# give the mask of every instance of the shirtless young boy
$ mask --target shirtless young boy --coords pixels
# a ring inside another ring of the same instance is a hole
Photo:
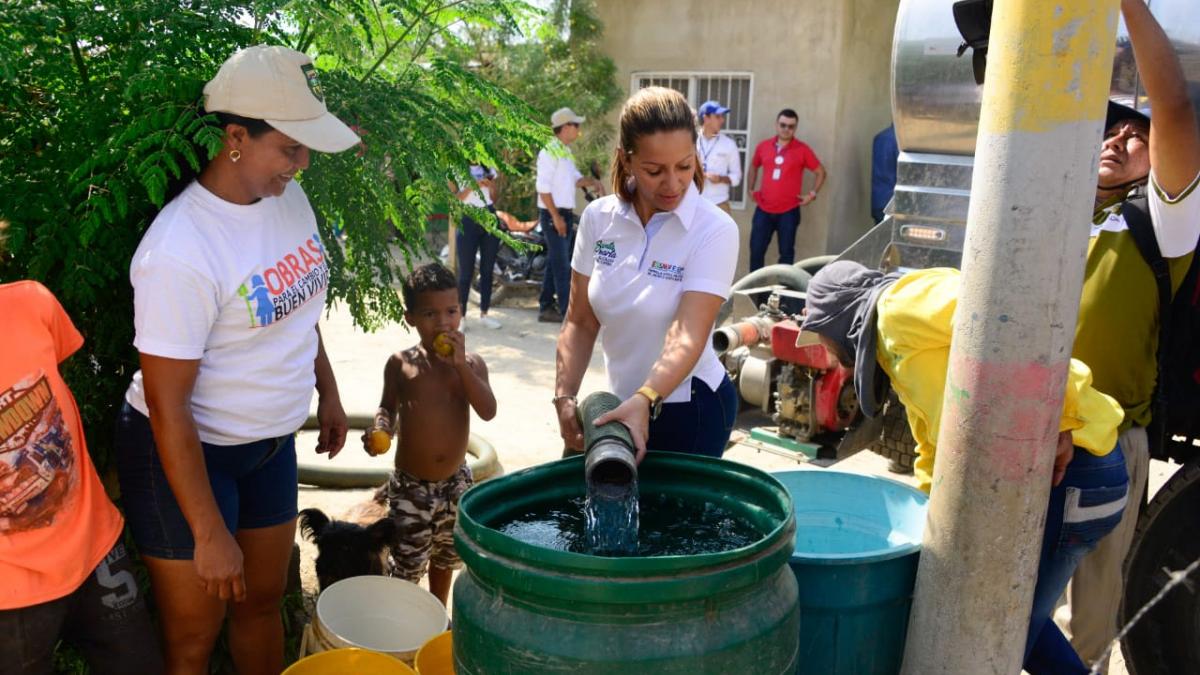
[[[471,470],[465,460],[470,427],[469,405],[485,421],[495,417],[496,401],[489,384],[486,365],[479,355],[466,352],[464,334],[458,330],[462,318],[455,275],[436,262],[416,268],[405,280],[402,287],[407,323],[416,329],[421,342],[390,357],[385,365],[383,390],[374,428],[399,433],[394,471],[387,486],[389,512],[397,526],[397,540],[389,555],[388,574],[417,583],[428,565],[430,591],[446,604],[453,570],[462,565],[454,547],[452,535],[460,497],[472,484]],[[453,350],[442,356],[436,349],[447,343]],[[363,435],[364,447],[370,453],[370,432]]]

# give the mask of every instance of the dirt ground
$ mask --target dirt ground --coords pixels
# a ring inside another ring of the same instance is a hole
[[[473,308],[466,322],[467,349],[479,353],[488,365],[491,385],[499,403],[496,418],[487,423],[472,415],[472,432],[486,438],[494,447],[506,473],[560,458],[562,446],[552,405],[557,325],[536,322],[536,296],[525,293],[492,308],[490,315],[503,323],[501,330],[483,328]],[[395,325],[369,335],[354,327],[346,308],[334,308],[321,324],[322,335],[338,381],[343,403],[348,414],[373,414],[379,400],[383,365],[390,352],[413,345],[417,335]],[[336,490],[304,486],[300,487],[299,508],[317,507],[334,516],[371,497],[371,489]],[[724,456],[770,471],[799,467],[796,461],[738,445]],[[346,447],[333,463],[340,466],[367,466],[379,464],[364,454],[356,431],[352,431]],[[597,348],[580,391],[589,392],[606,388],[602,356]],[[310,593],[316,590],[314,565],[315,547],[301,540],[303,588]],[[310,453],[315,444],[315,432],[302,432],[297,445],[302,462],[324,462]],[[884,472],[886,463],[881,459],[867,457],[869,464]]]
[[[553,394],[555,345],[558,325],[536,322],[536,297],[525,293],[491,309],[490,315],[503,323],[501,330],[489,330],[480,324],[474,307],[465,323],[467,348],[482,355],[488,366],[491,384],[498,400],[497,417],[488,423],[473,416],[471,430],[494,444],[502,467],[509,472],[558,459],[562,448],[550,399]],[[378,403],[383,365],[390,352],[413,345],[416,334],[396,325],[369,335],[355,328],[345,307],[333,308],[320,327],[337,379],[345,408],[348,414],[372,414]],[[371,489],[340,490],[301,486],[299,500],[300,508],[318,507],[334,518],[371,495]],[[739,444],[728,451],[724,457],[770,471],[815,467]],[[861,452],[837,464],[838,469],[885,476],[915,484],[911,476],[904,477],[886,472],[886,461],[870,452]],[[317,588],[313,563],[316,547],[297,537],[301,547],[301,575],[303,588],[310,599],[315,596]],[[603,363],[598,346],[580,391],[585,393],[606,388]],[[334,462],[339,465],[358,466],[373,464],[364,453],[353,429],[345,450]],[[311,453],[316,442],[314,432],[303,432],[297,443],[302,461],[319,461]],[[1155,490],[1171,473],[1165,464],[1152,470],[1151,489]],[[750,413],[739,420],[739,433],[746,433],[751,425],[763,423],[763,418]],[[1123,675],[1126,671],[1119,655],[1109,673]]]

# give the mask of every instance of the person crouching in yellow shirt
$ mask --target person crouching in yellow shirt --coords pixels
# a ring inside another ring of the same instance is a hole
[[[960,277],[958,269],[939,268],[886,275],[850,261],[836,261],[820,270],[809,283],[803,329],[814,333],[845,367],[854,367],[854,385],[862,411],[871,418],[879,413],[891,387],[905,406],[919,456],[913,467],[921,489],[929,493],[934,482],[936,449]],[[1093,388],[1091,372],[1083,362],[1070,360],[1053,481],[1023,667],[1032,675],[1088,672],[1073,648],[1049,616],[1080,559],[1120,522],[1126,503],[1128,482],[1124,458],[1116,439],[1123,413],[1117,401]]]

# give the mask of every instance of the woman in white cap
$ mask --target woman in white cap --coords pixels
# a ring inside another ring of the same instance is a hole
[[[145,234],[131,262],[130,278],[134,289],[136,338],[141,368],[132,378],[118,423],[117,456],[123,502],[134,538],[149,570],[162,625],[169,673],[206,673],[209,655],[227,614],[230,652],[239,673],[279,673],[283,664],[283,632],[279,611],[294,534],[297,503],[295,433],[306,419],[314,386],[318,393],[320,429],[317,451],[334,456],[345,442],[346,419],[317,325],[324,303],[329,273],[314,214],[301,187],[292,179],[309,165],[310,151],[339,152],[358,144],[358,137],[326,109],[314,66],[306,55],[286,48],[257,46],[234,53],[204,89],[206,111],[216,114],[224,132],[223,147],[200,174],[164,207]]]

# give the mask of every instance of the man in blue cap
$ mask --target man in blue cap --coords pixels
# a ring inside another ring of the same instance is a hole
[[[1169,39],[1142,0],[1122,0],[1121,7],[1146,95],[1153,117],[1117,103],[1110,103],[1105,138],[1100,152],[1095,215],[1093,219],[1073,355],[1092,367],[1096,388],[1114,397],[1126,412],[1119,441],[1125,455],[1130,480],[1129,504],[1142,503],[1148,474],[1149,452],[1145,427],[1149,424],[1157,370],[1156,353],[1160,326],[1158,293],[1154,274],[1137,249],[1125,217],[1133,203],[1148,212],[1160,252],[1169,265],[1175,291],[1189,267],[1200,229],[1200,132],[1179,61]],[[1115,635],[1122,588],[1121,566],[1132,541],[1138,509],[1129,509],[1118,527],[1079,565],[1068,590],[1069,609],[1057,617],[1085,662],[1100,659]]]
[[[740,185],[742,177],[742,163],[736,142],[731,138],[720,133],[730,109],[721,105],[718,101],[710,100],[703,103],[697,111],[701,126],[701,132],[697,138],[697,150],[705,180],[702,195],[711,202],[729,213],[730,209],[729,201],[731,188]]]

